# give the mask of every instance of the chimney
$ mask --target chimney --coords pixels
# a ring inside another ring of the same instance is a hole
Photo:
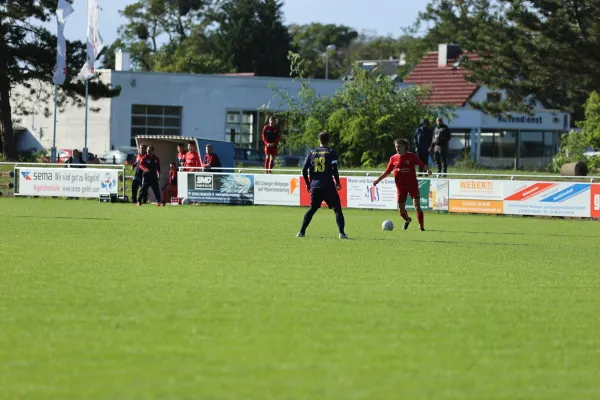
[[[453,44],[438,44],[438,67],[446,67],[449,59],[453,59],[457,57],[462,54],[462,50],[459,45]]]
[[[115,53],[115,70],[118,71],[129,71],[130,69],[130,54],[126,52],[122,52],[121,49],[117,49]]]

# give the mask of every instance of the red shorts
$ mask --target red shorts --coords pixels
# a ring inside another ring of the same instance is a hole
[[[278,153],[278,149],[277,146],[275,146],[269,147],[265,145],[264,149],[265,155],[271,155],[274,157],[276,157]]]
[[[420,198],[420,194],[419,190],[418,185],[417,186],[403,187],[397,187],[397,199],[399,203],[405,203],[407,199],[407,196],[410,195],[413,200],[417,198]]]

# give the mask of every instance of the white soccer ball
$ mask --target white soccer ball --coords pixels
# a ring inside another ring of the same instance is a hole
[[[182,204],[187,205],[191,204],[190,203],[190,202],[189,198],[185,198],[184,200],[183,198]]]
[[[394,225],[392,221],[388,220],[385,220],[382,224],[382,229],[386,231],[391,231],[394,229]]]

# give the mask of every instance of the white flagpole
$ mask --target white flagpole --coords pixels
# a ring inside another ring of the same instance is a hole
[[[59,86],[55,85],[54,104],[54,117],[53,126],[54,124],[53,133],[53,144],[51,152],[51,162],[56,164],[57,160],[56,136],[57,122],[57,103],[58,91],[58,87]]]
[[[85,81],[85,120],[84,139],[83,160],[84,164],[88,162],[88,150],[87,146],[88,132],[88,80],[87,78]]]

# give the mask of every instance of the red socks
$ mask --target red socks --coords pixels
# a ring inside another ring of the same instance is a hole
[[[418,212],[417,215],[418,220],[419,224],[420,227],[424,227],[424,216],[423,212]]]

